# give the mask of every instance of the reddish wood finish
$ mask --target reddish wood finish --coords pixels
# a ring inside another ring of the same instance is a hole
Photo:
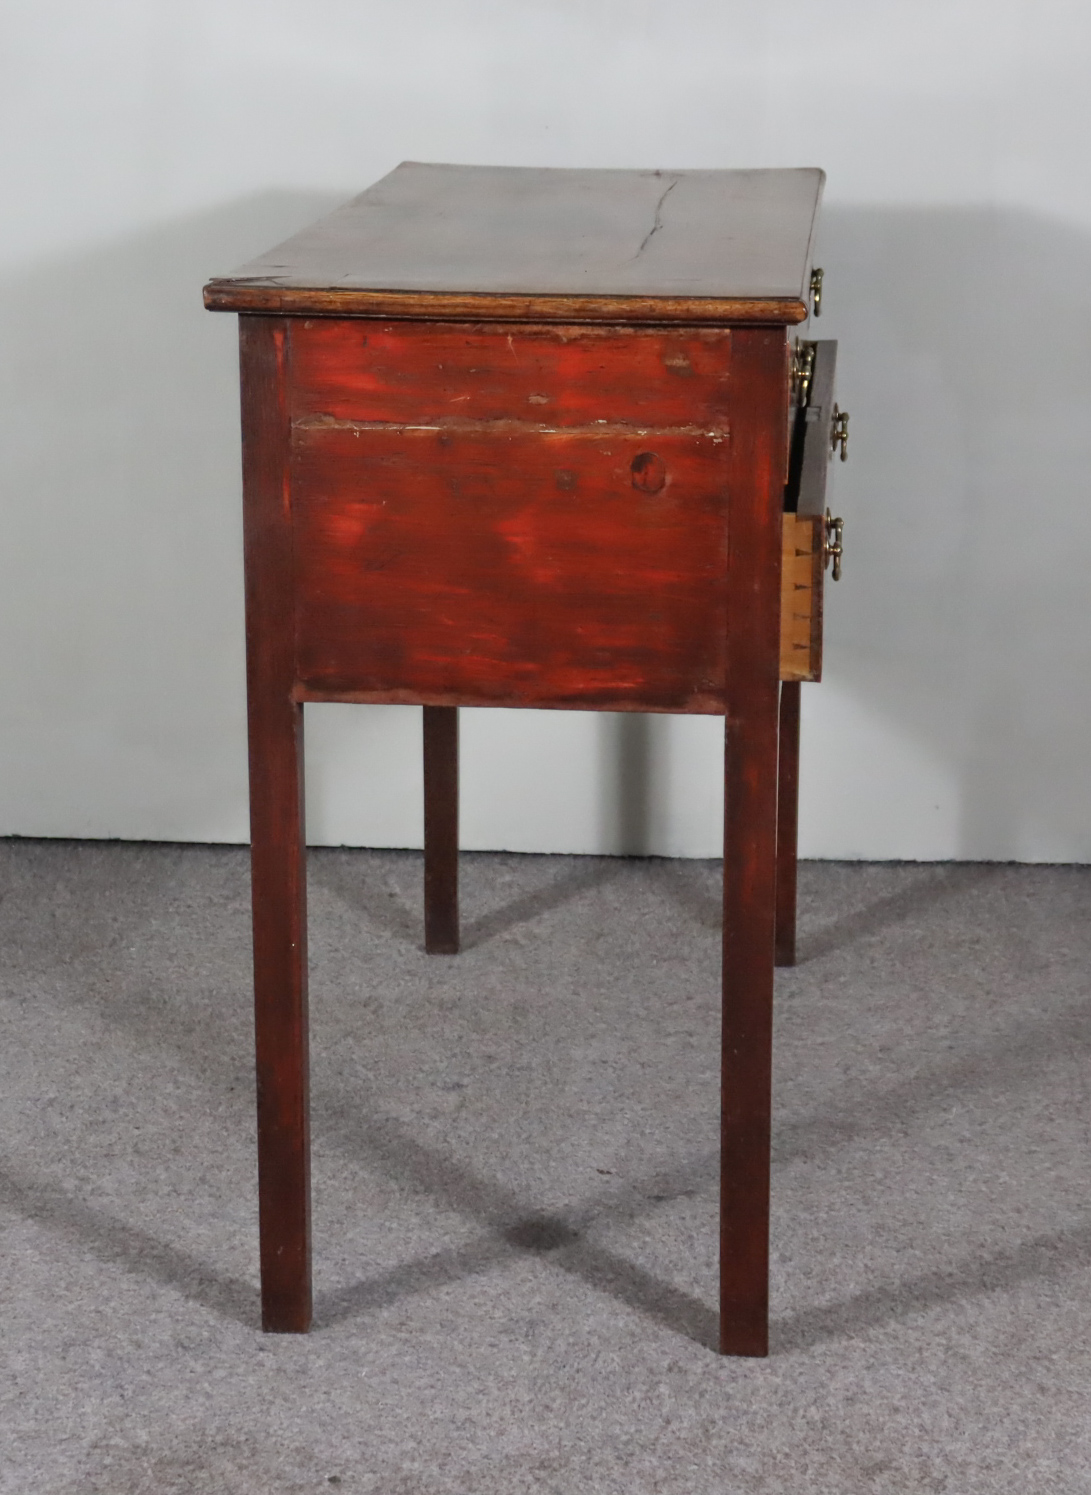
[[[241,324],[263,1321],[267,1329],[306,1330],[310,1321],[305,884],[302,777],[302,700],[406,701],[424,705],[426,948],[458,949],[458,705],[505,705],[725,713],[725,760],[720,1348],[736,1355],[767,1353],[771,1045],[774,939],[787,940],[788,840],[794,874],[793,686],[779,698],[782,518],[788,450],[787,330],[802,303],[749,296],[731,328],[715,295],[680,300],[667,273],[683,275],[690,238],[718,276],[723,238],[678,213],[689,187],[679,183],[664,234],[667,183],[629,261],[609,272],[633,295],[542,294],[471,294],[458,278],[461,250],[436,239],[454,267],[447,290],[389,292],[398,321],[381,308],[386,291],[313,282],[311,261],[295,266],[296,285],[238,279],[214,289],[214,304],[244,307],[289,292],[320,313],[360,311],[339,320],[243,315]],[[806,273],[818,178],[806,186],[813,208],[785,261]],[[617,242],[629,242],[633,183],[621,182]],[[414,322],[464,304],[482,316],[464,324]],[[576,324],[614,318],[639,299],[644,326]],[[510,321],[543,306],[566,325]],[[354,251],[336,232],[320,254]],[[724,185],[694,183],[694,205]],[[778,882],[778,733],[780,738],[780,878]],[[522,219],[511,243],[532,242]]]
[[[731,393],[731,330],[471,324],[436,325],[390,322],[306,320],[292,328],[292,420],[297,423],[323,419],[420,427],[455,422],[518,421],[539,429],[619,424],[636,429],[704,426],[726,434]]]
[[[423,713],[424,784],[424,877],[425,945],[427,952],[437,954],[456,954],[460,948],[458,893],[458,819],[459,799],[458,708],[424,706]]]
[[[311,1320],[302,700],[412,701],[424,705],[426,948],[457,950],[458,707],[461,703],[725,713],[721,1246],[721,1349],[750,1356],[767,1353],[770,1093],[774,940],[786,952],[794,890],[798,685],[780,690],[782,508],[820,514],[834,351],[818,344],[810,398],[788,447],[787,325],[803,319],[822,173],[561,171],[404,165],[349,206],[206,291],[206,305],[241,311],[242,396],[263,1325],[305,1331]]]
[[[756,329],[736,334],[734,366],[736,388],[730,473],[731,531],[728,572],[727,677],[723,955],[720,1346],[723,1353],[761,1356],[768,1352],[769,1175],[780,633],[780,577],[784,473],[788,411],[787,352],[785,334]]]
[[[288,330],[283,320],[243,317],[240,324],[247,655],[262,1302],[263,1327],[276,1331],[306,1331],[311,1321],[308,1055],[302,709],[292,698],[295,668],[286,361]]]
[[[798,801],[801,684],[797,681],[785,681],[781,687],[779,730],[775,963],[779,967],[795,966],[796,960]]]
[[[381,701],[697,711],[723,710],[728,443],[717,435],[571,428],[555,432],[467,425],[440,429],[295,428],[293,462],[299,680],[306,691]],[[665,472],[649,484],[656,459]]]
[[[389,701],[719,712],[723,707],[730,332],[619,331],[310,323],[293,331],[293,465],[300,691],[302,697]]]
[[[341,408],[401,415],[399,422],[335,418],[316,410],[317,366],[305,354],[298,386],[294,347],[344,349],[350,333],[296,343],[278,319],[243,318],[243,378],[264,1323],[272,1329],[304,1329],[310,1317],[307,1161],[305,955],[300,696],[317,687],[337,696],[416,700],[426,705],[427,948],[457,949],[457,701],[726,711],[721,1346],[725,1353],[766,1353],[772,980],[776,880],[778,699],[783,478],[788,427],[785,329],[737,328],[729,338],[696,340],[700,357],[731,354],[722,380],[708,362],[690,376],[701,400],[689,423],[663,428],[587,422],[591,382],[552,383],[549,397],[570,422],[551,426],[494,413],[502,391],[488,364],[508,342],[559,381],[572,347],[607,355],[609,401],[623,402],[627,376],[614,338],[551,340],[535,330],[525,351],[508,331],[440,333],[442,349],[459,349],[447,389],[469,388],[478,417],[411,425],[392,368],[430,387],[436,351],[384,328],[388,356],[370,391],[347,377]],[[631,391],[638,401],[652,372],[669,392],[676,375],[662,365],[678,348],[649,335]],[[537,376],[508,392],[522,400]]]

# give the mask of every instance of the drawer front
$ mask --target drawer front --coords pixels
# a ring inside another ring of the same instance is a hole
[[[297,659],[302,698],[722,712],[726,638],[727,514],[727,441],[723,430],[646,430],[598,424],[546,430],[515,422],[463,421],[438,426],[347,423],[299,421],[292,437],[292,496],[297,595]]]
[[[294,323],[291,330],[291,413],[293,420],[323,419],[417,425],[450,422],[514,420],[544,427],[619,423],[648,428],[707,426],[726,430],[730,396],[731,330],[608,329],[587,327],[517,327],[316,320]]]

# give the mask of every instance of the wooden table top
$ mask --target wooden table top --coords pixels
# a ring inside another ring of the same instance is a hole
[[[806,318],[814,227],[825,174],[818,169],[656,171],[472,166],[405,163],[340,209],[228,276],[211,280],[204,290],[209,309],[274,314],[598,321],[798,323]]]

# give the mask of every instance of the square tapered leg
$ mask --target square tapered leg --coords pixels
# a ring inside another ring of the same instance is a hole
[[[260,1235],[263,1328],[273,1331],[306,1332],[311,1322],[308,1036],[302,706],[291,698],[295,671],[290,515],[286,504],[289,430],[284,367],[288,329],[282,319],[244,316],[240,320],[243,444],[244,541],[246,556],[246,607]]]
[[[306,948],[305,859],[301,786],[302,752],[302,707],[286,701],[275,711],[251,705],[251,837],[259,1174],[259,1205],[263,1327],[278,1332],[306,1332],[311,1320],[308,1026]]]
[[[725,1354],[762,1356],[768,1353],[768,1295],[771,1081],[775,919],[779,702],[783,452],[778,424],[758,418],[758,412],[787,404],[784,343],[756,330],[735,340],[735,355],[740,386],[739,438],[732,452],[729,520],[727,668],[726,676],[721,1149],[721,1206],[720,1349]]]
[[[423,712],[424,784],[424,870],[425,948],[431,954],[455,954],[460,945],[458,894],[459,731],[457,707],[425,707]]]
[[[799,681],[787,681],[781,687],[779,722],[776,904],[776,966],[790,967],[796,964],[798,813],[801,685]]]
[[[768,1353],[768,1284],[774,915],[776,856],[776,695],[772,690],[765,701],[754,701],[745,722],[727,726],[727,796],[731,829],[725,849],[723,971],[723,1036],[721,1145],[721,1352],[727,1354],[762,1356]]]

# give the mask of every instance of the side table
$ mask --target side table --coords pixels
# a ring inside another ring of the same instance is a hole
[[[770,1090],[774,958],[794,959],[795,799],[799,682],[819,675],[822,569],[832,547],[821,510],[833,423],[834,344],[792,341],[822,283],[810,260],[823,174],[816,170],[652,172],[405,165],[339,211],[204,291],[208,308],[240,313],[248,683],[263,1327],[304,1332],[311,1322],[303,724],[305,701],[415,703],[424,707],[426,948],[439,954],[458,951],[458,707],[493,706],[720,714],[725,717],[720,1348],[727,1354],[767,1353]]]

